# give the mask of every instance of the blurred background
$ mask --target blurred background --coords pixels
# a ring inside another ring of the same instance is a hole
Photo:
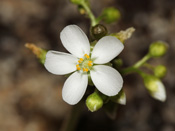
[[[75,24],[81,27],[89,37],[89,30],[90,24],[89,20],[80,15],[76,6],[72,4],[67,0],[0,0],[0,131],[58,131],[62,129],[68,117],[72,107],[63,101],[61,95],[62,86],[66,78],[62,76],[57,76],[49,73],[30,51],[23,46],[27,42],[31,42],[44,49],[53,50],[65,51],[61,43],[59,36],[60,31],[67,25],[71,24]],[[163,103],[155,100],[150,97],[146,89],[144,88],[142,79],[138,75],[132,74],[124,77],[124,88],[127,98],[127,102],[126,106],[119,106],[118,109],[116,119],[112,120],[108,118],[103,109],[93,113],[89,112],[84,103],[75,131],[99,131],[97,130],[111,131],[175,131],[175,125],[175,57],[175,0],[105,0],[90,0],[93,12],[98,16],[103,8],[112,6],[119,9],[122,16],[118,23],[107,25],[109,32],[118,32],[133,26],[136,30],[132,37],[126,41],[125,50],[119,55],[123,60],[126,67],[131,65],[140,59],[147,53],[150,43],[157,40],[161,40],[166,41],[169,45],[168,53],[160,59],[154,59],[149,62],[154,65],[163,64],[167,66],[168,72],[163,81],[165,85],[167,93],[167,100]]]

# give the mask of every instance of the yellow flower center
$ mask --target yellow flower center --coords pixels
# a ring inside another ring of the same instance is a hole
[[[87,72],[91,69],[92,69],[93,62],[91,61],[93,60],[91,60],[89,55],[85,54],[83,58],[80,58],[78,61],[78,65],[77,63],[76,67],[78,71],[82,70],[83,72]]]

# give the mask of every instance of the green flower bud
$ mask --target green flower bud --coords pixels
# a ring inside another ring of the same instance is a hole
[[[166,100],[166,92],[163,84],[157,77],[150,75],[146,75],[142,78],[144,79],[144,84],[146,88],[149,92],[152,97],[163,102],[164,101]]]
[[[149,54],[153,57],[160,57],[164,55],[167,51],[168,46],[167,45],[166,43],[161,41],[156,41],[158,42],[153,42],[150,46],[149,50]]]
[[[115,8],[112,7],[104,9],[101,16],[104,21],[109,24],[116,21],[120,18],[120,14],[119,10],[118,10]]]
[[[91,112],[93,112],[99,110],[103,105],[103,101],[100,95],[96,92],[92,93],[91,96],[90,94],[86,100],[86,105]]]
[[[110,97],[110,100],[114,102],[122,105],[126,105],[126,96],[124,91],[123,90],[123,89],[115,96]]]
[[[155,67],[154,70],[154,75],[159,78],[161,78],[165,76],[167,71],[166,67],[162,65],[159,65]]]
[[[91,28],[91,34],[94,39],[98,40],[106,35],[107,35],[107,31],[106,27],[101,24],[99,24],[95,25],[95,26]]]

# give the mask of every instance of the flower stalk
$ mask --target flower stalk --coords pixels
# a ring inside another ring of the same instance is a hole
[[[133,66],[134,68],[138,68],[140,67],[145,63],[147,63],[145,62],[151,58],[152,57],[148,54],[146,55],[140,60],[135,64]]]
[[[91,21],[91,26],[94,26],[98,24],[98,22],[95,17],[94,15],[85,1],[83,0],[80,4],[85,10]]]
[[[145,64],[147,61],[148,60],[152,57],[148,54],[146,55],[140,60],[134,64],[134,65],[124,69],[121,71],[123,75],[129,74],[132,73],[137,73],[143,77],[144,75],[145,77],[145,73],[143,72],[139,69],[141,66],[145,65]]]

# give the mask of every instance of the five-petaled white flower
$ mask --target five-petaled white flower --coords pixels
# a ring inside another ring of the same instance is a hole
[[[65,82],[63,87],[62,94],[64,100],[69,104],[73,105],[79,102],[83,96],[86,90],[88,83],[88,75],[90,75],[93,83],[99,91],[108,96],[113,96],[117,94],[121,89],[123,85],[123,79],[118,71],[111,67],[106,65],[101,65],[109,62],[113,59],[122,51],[124,47],[122,43],[115,37],[111,36],[106,36],[100,39],[96,44],[91,53],[90,44],[88,39],[84,32],[76,25],[69,25],[64,28],[60,34],[60,37],[63,45],[71,54],[61,52],[53,51],[48,51],[46,55],[45,66],[48,71],[54,74],[59,75],[63,75],[67,74],[72,73]]]

